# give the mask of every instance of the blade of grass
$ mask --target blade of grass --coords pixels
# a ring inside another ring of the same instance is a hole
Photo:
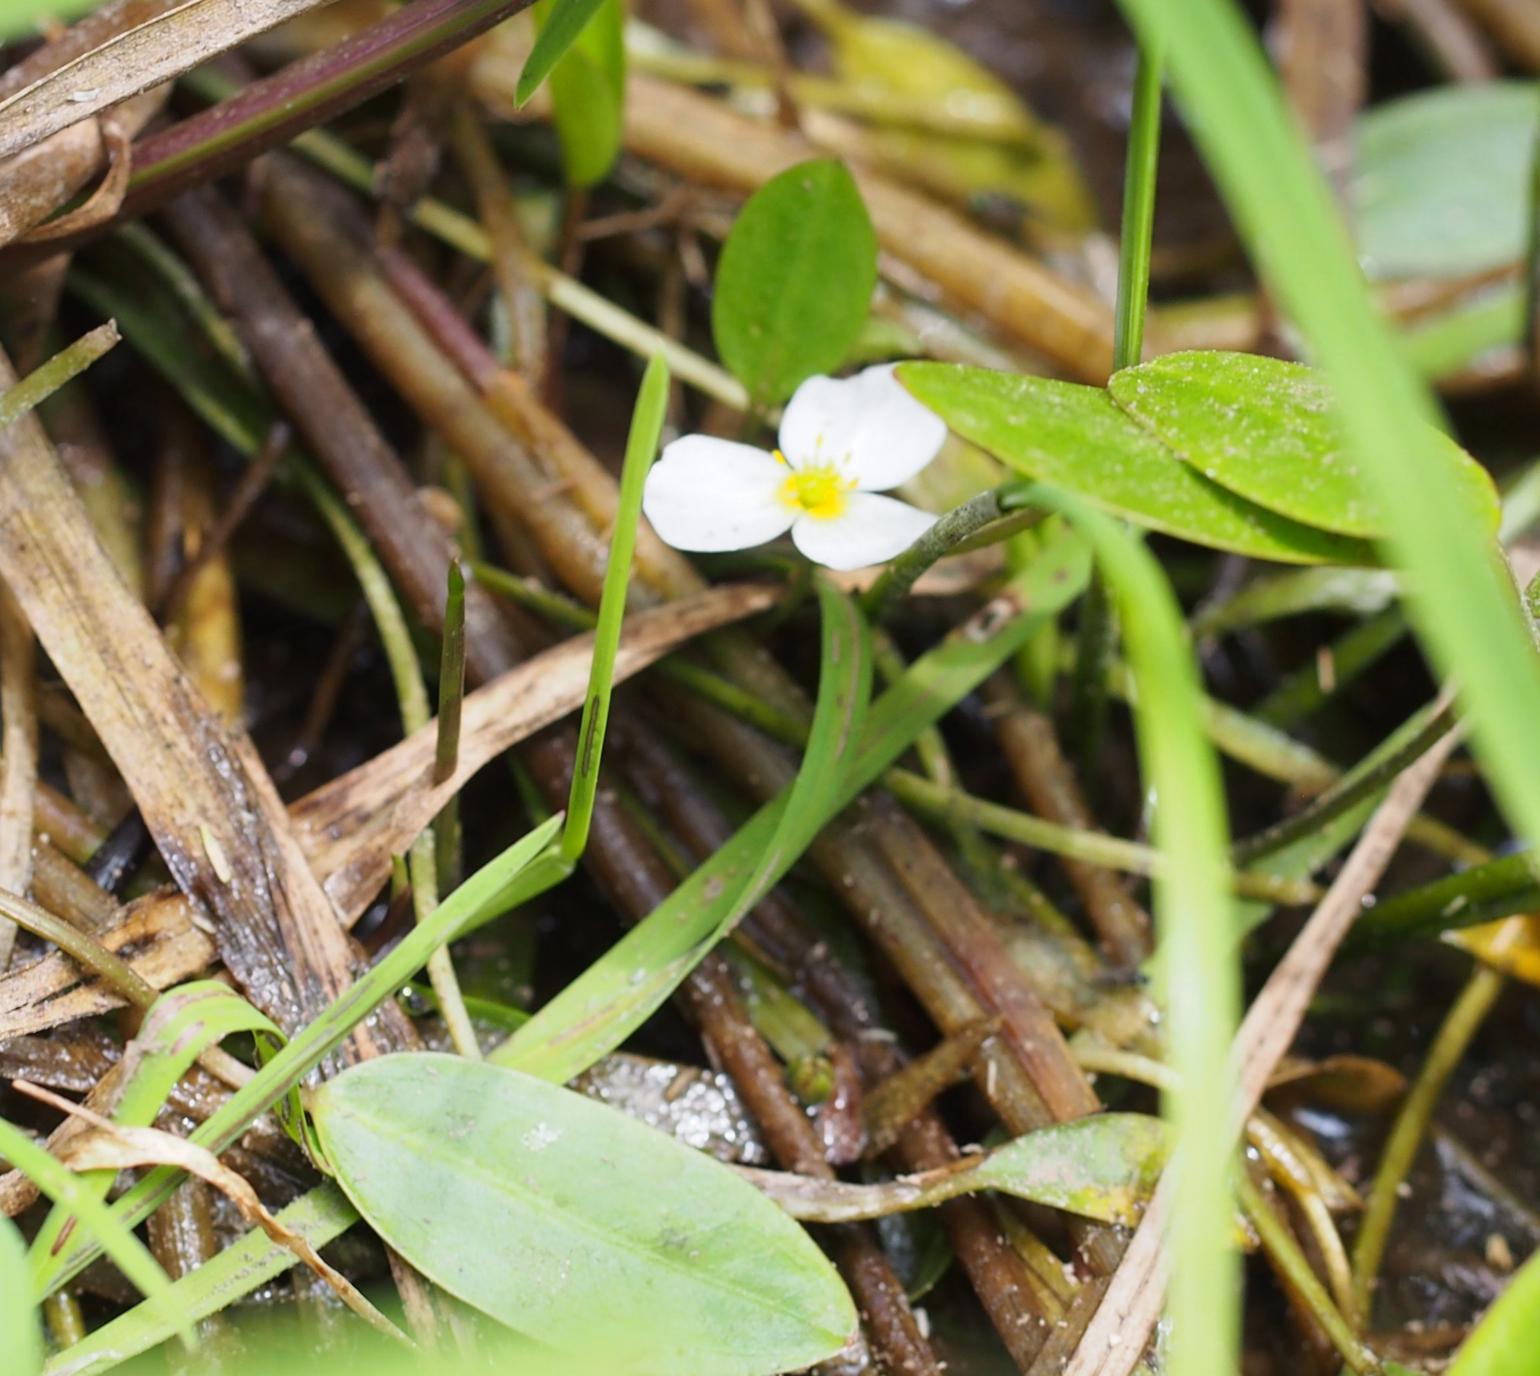
[[[1239,1262],[1232,1248],[1231,1148],[1228,1133],[1236,1079],[1227,1054],[1238,1020],[1240,981],[1232,936],[1234,920],[1229,899],[1228,827],[1216,756],[1203,730],[1200,688],[1179,605],[1156,559],[1110,517],[1063,494],[1036,488],[1033,499],[1067,514],[1091,543],[1126,630],[1130,664],[1139,688],[1135,704],[1138,747],[1145,783],[1156,799],[1152,832],[1165,863],[1154,884],[1160,975],[1165,988],[1171,1064],[1179,1078],[1179,1088],[1166,1096],[1165,1112],[1177,1132],[1168,1188],[1181,1225],[1168,1235],[1172,1272],[1173,1345],[1192,1372],[1231,1371],[1238,1351]]]
[[[796,779],[646,919],[539,1012],[492,1055],[492,1060],[560,1082],[583,1070],[619,1043],[661,1004],[710,950],[797,860],[837,808],[836,793],[865,712],[872,676],[869,630],[854,603],[825,578],[817,580],[822,618],[819,690],[812,728]]]
[[[178,1333],[190,1350],[193,1342],[191,1320],[172,1294],[171,1282],[144,1244],[111,1212],[83,1178],[68,1169],[20,1129],[0,1117],[0,1156],[28,1175],[45,1194],[77,1216],[94,1243],[152,1303],[169,1332]],[[45,1292],[39,1257],[31,1259],[34,1282],[40,1296]]]
[[[111,350],[120,339],[116,323],[109,320],[60,351],[0,395],[0,428],[7,426],[29,412]]]
[[[670,379],[668,366],[661,355],[654,355],[646,368],[636,402],[629,432],[608,561],[599,606],[589,687],[579,730],[579,754],[570,792],[567,822],[560,845],[561,854],[575,865],[586,847],[599,779],[599,768],[612,694],[615,660],[625,608],[646,475],[656,455],[667,408]]]
[[[559,814],[531,831],[465,882],[436,911],[300,1031],[241,1088],[191,1134],[189,1140],[218,1154],[229,1146],[253,1120],[296,1085],[369,1014],[425,965],[432,952],[482,916],[484,910],[522,869],[544,853],[561,828]],[[114,1219],[129,1226],[143,1219],[168,1196],[182,1175],[176,1169],[162,1168],[147,1175],[112,1207]],[[67,1282],[96,1255],[98,1248],[86,1245],[58,1258],[51,1274],[39,1280],[49,1291]]]
[[[794,784],[761,809],[638,927],[492,1055],[493,1059],[543,1077],[564,1080],[592,1063],[660,1004],[730,915],[744,879],[774,845]],[[1018,574],[986,609],[918,661],[873,704],[839,787],[820,812],[799,821],[812,835],[880,775],[924,727],[930,726],[1019,647],[1036,625],[1080,591],[1088,571],[1087,549],[1079,538],[1062,531],[1032,566]],[[796,855],[784,850],[765,877],[766,885],[779,879]]]

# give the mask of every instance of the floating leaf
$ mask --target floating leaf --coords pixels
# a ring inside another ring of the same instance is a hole
[[[628,1369],[682,1376],[754,1376],[808,1366],[838,1353],[855,1331],[856,1313],[833,1267],[802,1230],[745,1182],[712,1160],[604,1105],[515,1071],[446,1055],[395,1055],[355,1066],[316,1090],[312,1106],[318,1133],[344,1191],[383,1238],[433,1281],[489,1315],[546,1345],[592,1355],[605,1334],[605,1357]]]
[[[899,377],[918,399],[942,416],[956,433],[990,452],[1017,472],[1079,494],[1101,507],[1144,526],[1202,544],[1283,563],[1374,563],[1373,549],[1362,542],[1307,527],[1250,502],[1204,477],[1118,408],[1103,389],[958,365],[911,362],[900,366]]]
[[[721,359],[762,404],[784,400],[806,377],[832,371],[846,356],[865,323],[876,278],[876,237],[867,211],[851,174],[836,160],[817,160],[798,164],[766,182],[743,206],[723,247],[717,270],[712,312],[713,333]]]
[[[1379,538],[1389,524],[1378,502],[1366,491],[1358,465],[1348,453],[1330,389],[1318,371],[1297,363],[1257,355],[1219,351],[1193,351],[1173,354],[1116,373],[1109,382],[1109,394],[1121,408],[1206,477],[1251,502],[1314,528],[1362,538]],[[1449,438],[1440,437],[1451,468],[1479,517],[1494,531],[1500,515],[1497,491],[1485,471]]]
[[[1540,110],[1540,95],[1533,83],[1510,81],[1449,85],[1378,105],[1359,120],[1352,196],[1361,262],[1372,277],[1463,276],[1514,263],[1525,255],[1529,173]]]
[[[626,67],[624,41],[625,8],[621,0],[602,0],[596,12],[549,74],[553,119],[560,143],[565,177],[571,186],[592,186],[605,179],[620,149],[624,107]],[[549,4],[536,8],[543,25],[551,9]]]
[[[20,1234],[8,1218],[0,1218],[0,1334],[4,1335],[8,1368],[18,1376],[32,1376],[42,1367],[43,1347],[39,1313],[31,1301],[32,1287],[27,1264],[25,1244]]]
[[[1540,1254],[1535,1254],[1519,1271],[1481,1319],[1459,1350],[1448,1370],[1448,1376],[1531,1376],[1535,1369],[1535,1354],[1540,1348]]]

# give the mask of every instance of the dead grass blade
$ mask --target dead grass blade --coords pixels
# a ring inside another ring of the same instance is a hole
[[[9,157],[63,129],[173,78],[316,5],[318,0],[190,0],[109,37],[0,100],[0,157]]]
[[[1456,729],[1400,775],[1361,836],[1334,883],[1253,1002],[1237,1034],[1233,1054],[1239,1070],[1234,1122],[1236,1134],[1256,1107],[1275,1066],[1294,1039],[1311,999],[1333,956],[1362,907],[1460,736]],[[1171,1175],[1166,1173],[1063,1376],[1128,1376],[1139,1363],[1161,1311],[1165,1286],[1163,1234],[1169,1220]]]
[[[207,1182],[231,1201],[249,1226],[259,1228],[274,1242],[292,1252],[326,1282],[344,1303],[374,1329],[411,1348],[416,1345],[357,1290],[349,1280],[323,1259],[308,1240],[286,1227],[263,1206],[252,1184],[205,1149],[179,1136],[153,1128],[123,1126],[28,1081],[14,1081],[16,1090],[88,1124],[89,1130],[65,1140],[57,1149],[59,1159],[76,1171],[133,1169],[161,1165],[173,1166]]]
[[[211,914],[221,958],[253,1002],[289,1031],[301,1026],[349,985],[353,961],[348,941],[312,872],[275,789],[247,737],[219,721],[179,666],[147,612],[121,582],[35,416],[26,416],[0,433],[0,569],[47,652],[121,772],[179,888]],[[0,357],[0,386],[14,383],[9,362]]]

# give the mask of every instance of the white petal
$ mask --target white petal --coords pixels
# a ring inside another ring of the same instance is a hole
[[[850,570],[887,561],[897,555],[934,524],[936,517],[897,499],[859,491],[846,498],[844,510],[838,517],[823,519],[807,516],[798,518],[792,528],[792,538],[802,553],[815,562],[837,570]]]
[[[898,486],[923,469],[938,453],[947,435],[945,423],[906,391],[893,375],[893,365],[869,368],[851,379],[811,378],[800,385],[788,404],[780,428],[780,447],[792,465],[800,468],[817,463],[841,463],[860,490],[879,491]]]
[[[792,523],[795,511],[781,500],[780,491],[788,470],[763,451],[750,446],[703,435],[689,435],[669,444],[649,473],[644,487],[643,512],[661,539],[677,549],[699,552],[731,551],[753,547],[784,533]]]

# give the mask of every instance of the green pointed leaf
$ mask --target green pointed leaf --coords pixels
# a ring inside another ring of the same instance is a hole
[[[297,1254],[255,1228],[239,1240],[223,1248],[201,1266],[172,1282],[169,1293],[177,1313],[195,1321],[212,1316],[301,1263]],[[150,1302],[142,1302],[94,1330],[80,1342],[53,1356],[44,1368],[44,1376],[94,1376],[167,1341],[177,1332],[164,1313]],[[310,1191],[276,1214],[280,1223],[319,1250],[357,1221],[358,1215],[336,1186],[328,1182]],[[293,1364],[273,1368],[294,1376]],[[0,1291],[0,1319],[3,1323],[4,1291]],[[376,1367],[370,1376],[381,1376]]]
[[[1358,122],[1354,179],[1351,190],[1360,260],[1371,277],[1462,276],[1518,262],[1526,252],[1530,160],[1540,116],[1540,91],[1533,82],[1506,81],[1449,85],[1375,106]]]
[[[254,1032],[280,1044],[284,1038],[279,1028],[231,987],[211,979],[187,983],[163,994],[147,1012],[139,1032],[126,1046],[121,1064],[124,1083],[111,1119],[127,1127],[151,1126],[176,1084],[202,1052],[237,1032]],[[42,1282],[47,1286],[62,1264],[62,1254],[55,1245],[70,1215],[61,1205],[52,1211],[34,1238],[33,1254]],[[81,1189],[105,1200],[117,1174],[113,1169],[86,1171],[79,1176]]]
[[[542,1344],[621,1362],[625,1369],[681,1376],[760,1376],[810,1365],[840,1352],[857,1327],[854,1306],[830,1263],[797,1225],[727,1168],[605,1105],[505,1068],[427,1053],[392,1056],[355,1066],[316,1090],[312,1107],[319,1133],[342,1188],[375,1230],[417,1268],[452,1294]]]
[[[1308,527],[1247,501],[1204,477],[1118,408],[1103,389],[958,365],[910,362],[899,367],[899,378],[918,399],[942,416],[956,433],[985,449],[1020,474],[1078,494],[1100,507],[1143,526],[1201,544],[1284,563],[1374,563],[1374,551],[1365,543]]]
[[[534,93],[574,44],[605,0],[558,0],[549,17],[543,25],[518,79],[515,95],[517,105],[522,106]]]
[[[763,882],[775,882],[796,856],[777,839],[786,818],[791,786],[762,807],[643,921],[492,1054],[491,1060],[555,1081],[566,1081],[616,1046],[660,1004],[707,949],[713,933],[723,930],[746,880],[771,850],[780,857]],[[838,789],[818,812],[794,823],[817,831],[895,761],[927,729],[1025,643],[1030,634],[1082,591],[1089,572],[1088,549],[1074,533],[1062,531],[1003,590],[998,607],[1015,602],[1017,613],[966,625],[921,657],[871,705],[856,750],[841,775]]]
[[[1384,537],[1390,524],[1381,504],[1366,490],[1359,467],[1348,451],[1331,392],[1320,373],[1301,364],[1256,355],[1219,351],[1193,351],[1168,355],[1114,374],[1107,389],[1118,406],[1201,474],[1249,501],[1314,528],[1366,539]],[[1438,439],[1472,509],[1489,528],[1495,530],[1501,513],[1497,492],[1486,471],[1449,438]]]
[[[1481,1319],[1459,1350],[1447,1376],[1529,1376],[1535,1369],[1536,1353],[1540,1348],[1540,1254],[1536,1254],[1522,1267]]]
[[[569,1079],[618,1045],[648,1018],[699,962],[793,865],[840,805],[838,790],[865,713],[872,680],[870,633],[854,601],[821,576],[816,581],[822,616],[820,679],[812,729],[797,775],[787,790],[763,809],[664,903],[548,1003],[491,1058],[558,1083]]]
[[[1137,1222],[1166,1162],[1169,1137],[1164,1122],[1148,1115],[1110,1112],[1044,1128],[1016,1139],[991,1153],[971,1176],[973,1189],[991,1188],[1047,1206],[1106,1221],[1130,1225]]]
[[[602,0],[596,12],[549,74],[553,119],[560,143],[565,179],[572,186],[588,187],[600,183],[609,172],[620,149],[624,109],[626,70],[624,41],[625,7],[621,0]],[[545,4],[536,10],[543,22],[551,7]]]
[[[42,1368],[43,1346],[39,1313],[32,1301],[32,1287],[26,1257],[26,1247],[21,1235],[8,1218],[0,1218],[0,1334],[4,1335],[8,1369],[18,1376],[32,1376]]]
[[[848,354],[865,323],[876,278],[876,237],[866,208],[851,174],[836,160],[815,160],[796,165],[766,182],[743,206],[724,245],[717,269],[712,314],[713,332],[719,356],[761,405],[785,400],[806,377],[833,371]]]

